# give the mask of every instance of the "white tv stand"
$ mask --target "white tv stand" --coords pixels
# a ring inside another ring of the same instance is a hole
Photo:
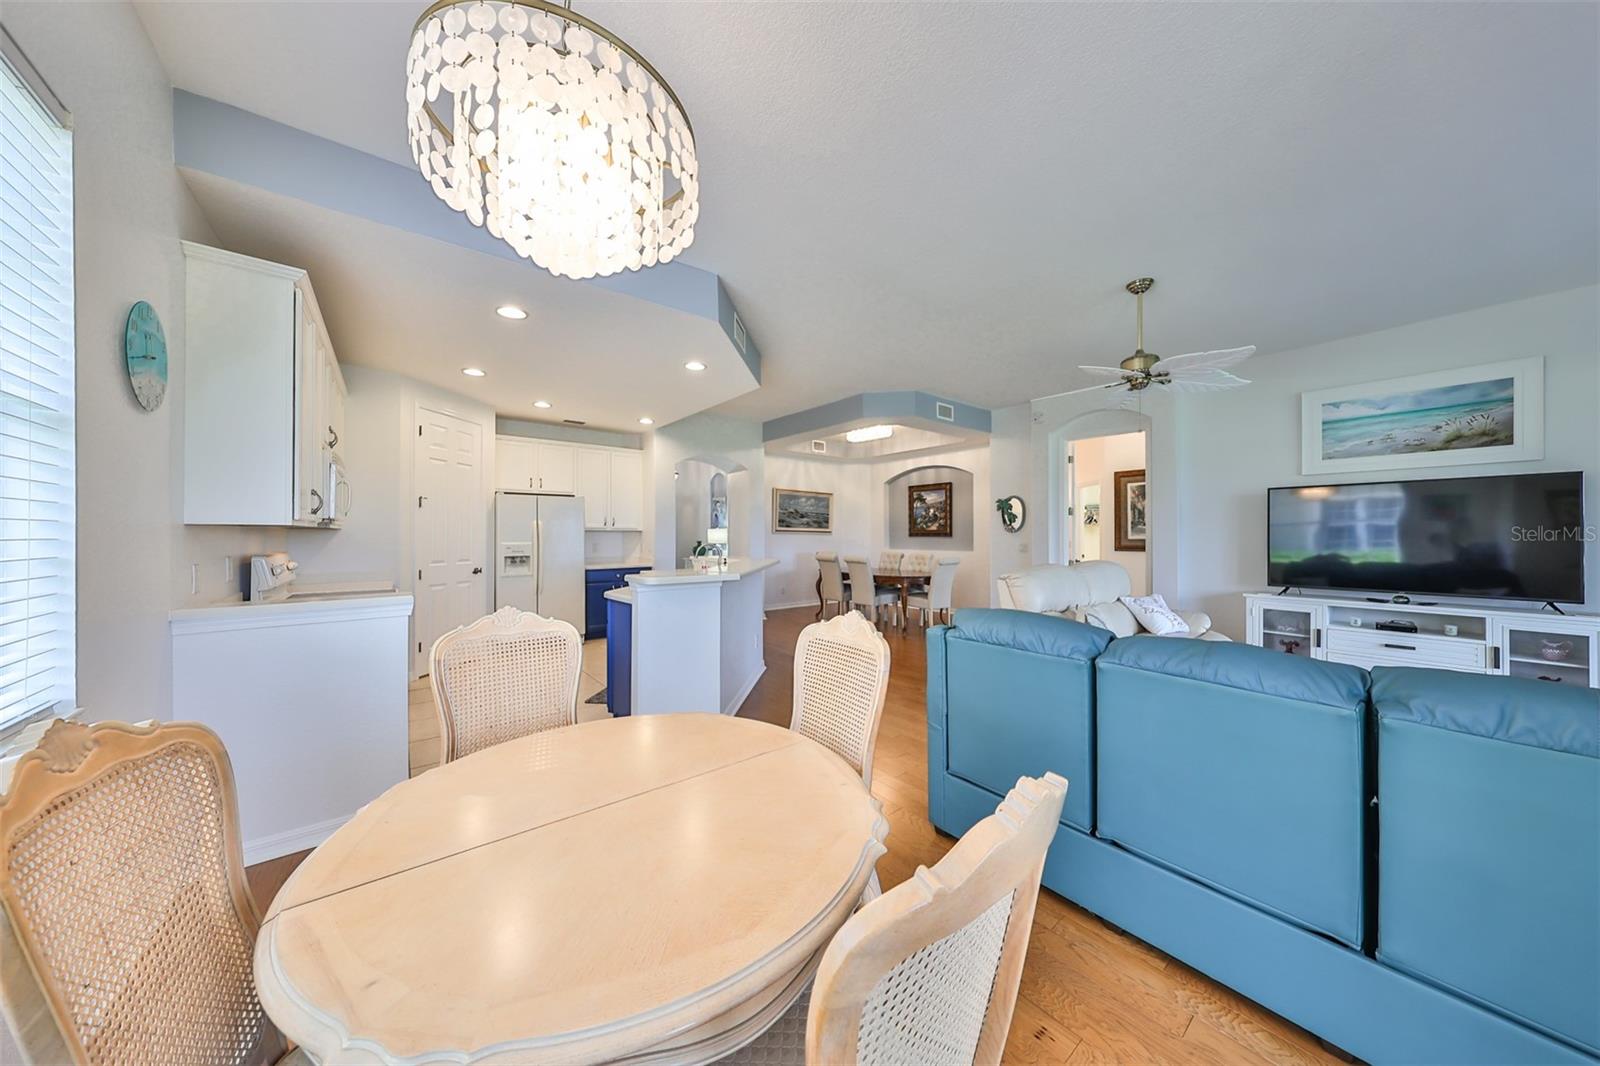
[[[1294,592],[1247,594],[1247,643],[1291,654],[1370,668],[1377,665],[1402,665],[1531,678],[1549,682],[1600,688],[1600,615],[1562,615],[1546,609],[1469,606],[1427,596],[1413,596],[1411,603],[1393,603],[1379,593],[1371,597]],[[1415,624],[1415,633],[1377,629],[1377,623],[1392,620]]]

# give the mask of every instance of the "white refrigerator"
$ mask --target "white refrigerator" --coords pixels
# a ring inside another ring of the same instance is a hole
[[[582,498],[502,491],[495,494],[496,558],[494,576],[495,608],[509,606],[570,622],[582,633],[585,627],[584,568],[585,563],[583,502]]]

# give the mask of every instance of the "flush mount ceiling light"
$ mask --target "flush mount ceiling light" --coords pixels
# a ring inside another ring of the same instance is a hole
[[[528,316],[526,311],[516,305],[501,305],[496,310],[497,315],[503,318],[520,321],[526,319]]]
[[[894,433],[894,427],[890,425],[875,425],[848,431],[845,435],[846,440],[851,443],[864,443],[889,438]]]
[[[407,60],[408,129],[414,160],[441,200],[557,276],[582,279],[669,262],[692,243],[698,211],[698,171],[692,127],[674,91],[636,50],[599,24],[548,0],[512,0],[492,3],[440,0],[416,21]]]
[[[684,364],[686,369],[692,372],[700,372],[706,370],[706,364],[698,360],[691,360]]]
[[[479,378],[486,376],[486,372],[480,368],[474,367],[465,367],[461,372],[465,375],[470,377]]]
[[[642,417],[638,419],[639,424],[646,426],[654,425],[654,419],[650,417]]]
[[[551,406],[551,402],[542,399],[534,401],[533,406],[539,409],[549,409]]]

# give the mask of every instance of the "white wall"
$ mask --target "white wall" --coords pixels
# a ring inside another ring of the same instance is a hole
[[[1282,485],[1415,477],[1468,476],[1583,469],[1591,529],[1600,515],[1600,429],[1596,429],[1600,390],[1600,289],[1590,287],[1489,307],[1289,352],[1258,355],[1243,370],[1253,383],[1248,388],[1190,399],[1189,415],[1181,429],[1182,475],[1179,480],[1183,521],[1178,600],[1211,613],[1218,627],[1233,637],[1243,636],[1244,614],[1240,593],[1265,587],[1265,488]],[[1299,393],[1528,356],[1545,357],[1545,459],[1534,462],[1406,469],[1338,477],[1300,475]],[[1588,610],[1600,609],[1600,545],[1591,540],[1586,553]]]
[[[986,502],[987,517],[983,520],[988,527],[990,536],[990,604],[996,602],[995,581],[1002,575],[1019,571],[1031,564],[1032,544],[1037,537],[1048,537],[1048,514],[1030,489],[1031,405],[1024,404],[993,411],[990,443],[991,497]],[[1023,497],[1025,511],[1023,528],[1015,533],[1006,532],[993,505],[993,500],[1014,495]]]
[[[214,235],[173,165],[171,93],[167,78],[132,7],[124,3],[37,3],[6,0],[4,25],[73,114],[76,272],[78,697],[89,719],[168,719],[171,705],[171,655],[167,621],[168,608],[212,601],[236,590],[244,557],[282,544],[283,531],[224,527],[185,527],[181,521],[185,342],[184,264],[179,238],[214,242]],[[141,299],[149,301],[160,316],[168,343],[169,386],[164,406],[148,414],[133,400],[120,344],[129,307]],[[198,593],[190,595],[190,562],[197,564]]]
[[[928,549],[939,555],[962,559],[953,592],[955,606],[989,606],[993,579],[988,546],[1000,527],[992,505],[989,446],[980,446],[867,464],[833,462],[775,455],[767,457],[766,519],[769,529],[771,487],[821,490],[834,493],[834,529],[831,534],[786,532],[769,534],[767,554],[780,562],[767,573],[766,603],[769,609],[816,604],[816,551],[831,550],[843,555],[861,553],[875,561],[878,552],[887,546],[896,512],[904,525],[904,489],[892,498],[885,492],[885,484],[912,469],[946,467],[967,471],[972,476],[972,549],[968,551],[940,547]]]

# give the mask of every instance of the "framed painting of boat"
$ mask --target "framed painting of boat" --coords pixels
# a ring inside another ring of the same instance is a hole
[[[774,488],[772,492],[772,532],[828,533],[832,531],[833,493],[809,490]]]
[[[1325,474],[1533,460],[1543,458],[1543,361],[1541,356],[1358,385],[1302,393],[1302,474]]]

